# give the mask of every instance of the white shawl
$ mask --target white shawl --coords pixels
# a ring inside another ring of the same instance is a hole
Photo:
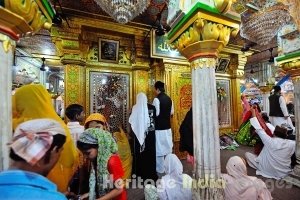
[[[129,122],[131,125],[131,127],[139,142],[141,146],[143,145],[146,137],[146,133],[147,129],[150,124],[150,118],[148,112],[147,102],[147,98],[145,94],[143,93],[138,93],[136,103],[133,107],[132,110],[132,112],[129,118]]]
[[[222,177],[226,180],[225,191],[225,200],[241,200],[239,199],[248,200],[270,200],[272,199],[271,195],[263,181],[255,177],[247,176],[247,171],[246,166],[244,162],[239,156],[234,156],[229,159],[227,163],[226,168],[228,174],[223,174]]]
[[[168,154],[165,159],[164,164],[166,175],[162,177],[161,183],[158,187],[158,195],[160,200],[192,200],[192,193],[191,188],[192,178],[186,174],[183,174],[183,168],[182,164],[178,158],[175,154]]]

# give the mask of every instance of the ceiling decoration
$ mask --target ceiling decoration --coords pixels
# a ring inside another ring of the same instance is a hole
[[[130,21],[140,14],[146,9],[148,5],[150,0],[95,0],[98,5],[108,14],[115,20],[119,23],[124,24],[128,23]]]
[[[56,48],[54,44],[52,43],[51,38],[49,31],[42,29],[39,32],[34,35],[30,37],[28,37],[20,38],[20,39],[17,43],[17,47],[18,47],[30,54],[38,54],[48,56],[56,56]]]
[[[97,15],[108,16],[108,14],[94,1],[96,0],[75,0],[77,1],[71,0],[60,0],[64,13],[69,14],[83,14],[86,16]],[[162,9],[164,7],[165,3],[169,4],[169,0],[149,0],[150,3],[149,3],[147,8],[146,11],[136,17],[132,20],[132,22],[143,23],[143,24],[152,25],[156,21],[157,15]],[[168,10],[167,8],[162,12],[161,22],[164,26],[166,23]],[[56,0],[52,0],[52,1],[53,6]],[[55,9],[60,13],[60,8]],[[97,1],[101,1],[103,0],[99,0]]]
[[[256,42],[257,44],[266,45],[276,36],[279,30],[283,25],[287,24],[290,20],[290,16],[288,12],[287,8],[288,7],[281,4],[276,4],[276,5],[268,7],[257,12],[251,15],[250,17],[242,19],[241,27],[241,31],[240,33],[242,37],[247,39],[253,42]]]

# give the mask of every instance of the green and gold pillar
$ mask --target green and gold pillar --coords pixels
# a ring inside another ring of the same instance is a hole
[[[176,25],[168,35],[168,38],[174,47],[179,50],[181,54],[189,60],[192,73],[192,96],[193,118],[193,127],[194,155],[195,159],[194,170],[195,178],[194,176],[193,199],[213,199],[217,200],[224,199],[223,182],[221,178],[219,135],[218,113],[217,106],[217,96],[215,70],[217,64],[220,51],[227,45],[231,35],[235,36],[239,29],[240,20],[238,17],[221,14],[230,8],[231,0],[215,0],[215,6],[208,5],[198,2],[194,5],[181,21]]]
[[[85,77],[85,68],[86,64],[87,56],[90,46],[90,42],[80,40],[81,28],[75,24],[73,24],[74,28],[63,28],[53,27],[51,30],[51,34],[52,40],[55,45],[57,49],[58,54],[61,58],[61,62],[64,66],[64,83],[65,87],[64,94],[64,106],[65,108],[71,104],[81,104],[84,108],[86,103],[85,94],[85,86],[86,82]]]

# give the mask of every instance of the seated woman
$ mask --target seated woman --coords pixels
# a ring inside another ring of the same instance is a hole
[[[240,144],[245,145],[254,146],[254,153],[258,156],[263,147],[263,144],[260,139],[255,132],[255,130],[252,126],[251,128],[250,119],[252,115],[251,110],[248,110],[244,117],[243,116],[243,121],[237,134],[235,138],[236,141]],[[268,126],[266,124],[264,120],[261,115],[261,111],[259,106],[258,103],[253,103],[250,108],[254,108],[258,119],[260,124],[266,132],[268,135],[272,137],[272,133]]]
[[[165,159],[164,164],[166,175],[162,177],[161,182],[157,187],[157,189],[152,186],[148,186],[148,184],[145,188],[145,194],[146,200],[152,200],[154,196],[154,198],[158,197],[159,200],[191,200],[192,198],[192,179],[189,175],[185,174],[183,174],[183,167],[180,161],[176,155],[174,154],[168,154]]]
[[[115,141],[110,133],[102,129],[96,128],[89,128],[82,134],[77,142],[77,146],[82,153],[91,161],[89,183],[89,193],[82,195],[81,198],[82,199],[89,197],[90,200],[98,199],[99,200],[103,199],[126,200],[126,191],[124,188],[124,183],[122,179],[124,172],[121,163],[120,157],[116,153],[118,149]],[[113,185],[110,182],[112,177]]]
[[[225,200],[262,200],[271,200],[272,198],[270,193],[265,184],[262,180],[252,176],[248,176],[245,161],[241,158],[237,156],[232,156],[228,161],[226,166],[227,174],[223,174],[222,176],[225,181]]]

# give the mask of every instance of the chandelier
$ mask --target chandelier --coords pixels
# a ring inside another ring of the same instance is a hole
[[[286,6],[285,6],[281,4],[277,4],[275,5],[259,11],[253,14],[248,18],[242,21],[241,26],[241,33],[240,33],[242,37],[261,45],[267,45],[277,34],[280,28],[284,25],[290,21],[290,16]]]
[[[150,1],[151,0],[95,0],[96,3],[108,14],[119,23],[125,24],[133,19],[141,13],[146,9]]]

